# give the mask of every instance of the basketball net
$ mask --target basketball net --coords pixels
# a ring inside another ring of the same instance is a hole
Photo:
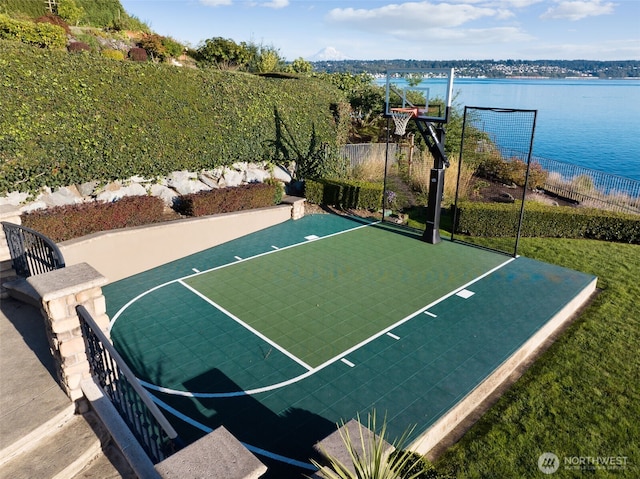
[[[417,108],[392,108],[390,112],[395,124],[395,135],[403,136],[406,132],[406,127],[409,121],[412,117],[417,116]]]

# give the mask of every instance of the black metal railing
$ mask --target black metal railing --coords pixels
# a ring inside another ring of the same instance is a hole
[[[103,390],[154,464],[157,464],[183,447],[183,443],[174,429],[155,404],[146,390],[141,386],[133,373],[102,331],[97,325],[85,307],[80,305],[77,309],[86,346],[88,359],[92,373],[96,378]]]
[[[2,225],[9,250],[13,268],[18,276],[25,278],[31,276],[51,271],[65,267],[63,256],[56,244],[50,239],[38,232],[26,227],[7,222],[2,222]]]
[[[533,161],[539,163],[548,173],[544,186],[545,190],[564,198],[570,199],[595,208],[601,208],[617,212],[640,213],[640,181],[615,175],[568,163],[546,158],[534,157]]]

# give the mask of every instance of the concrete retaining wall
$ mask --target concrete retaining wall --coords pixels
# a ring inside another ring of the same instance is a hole
[[[278,206],[232,213],[172,221],[153,225],[102,232],[63,242],[58,244],[68,266],[81,263],[88,263],[111,282],[119,280],[243,236],[286,221],[292,218],[292,204],[284,204]]]

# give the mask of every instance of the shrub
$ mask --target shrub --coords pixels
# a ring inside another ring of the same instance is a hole
[[[106,49],[101,52],[101,53],[103,57],[113,60],[121,61],[125,59],[124,54],[122,51],[113,49]]]
[[[138,46],[146,51],[148,55],[150,55],[152,59],[164,60],[167,55],[166,47],[163,44],[161,36],[156,34],[149,34],[142,37],[138,44]]]
[[[136,47],[132,47],[129,51],[128,55],[131,60],[136,61],[142,62],[146,62],[148,58],[146,50],[144,48]]]
[[[595,209],[550,206],[528,202],[525,206],[525,212],[521,235],[527,237],[585,238],[608,241],[640,244],[640,215],[613,213]],[[463,202],[458,205],[456,232],[472,236],[493,237],[512,236],[516,227],[521,203],[517,202],[513,205],[473,202]]]
[[[68,22],[72,24],[77,25],[80,20],[85,14],[84,9],[76,4],[74,0],[58,0],[57,11],[58,15]]]
[[[496,151],[488,151],[483,154],[481,159],[477,165],[477,169],[476,173],[478,176],[508,184],[512,183],[519,186],[524,186],[526,177],[527,165],[525,161],[517,158],[506,160]],[[533,162],[530,166],[529,171],[528,188],[533,189],[542,187],[546,181],[548,173],[539,163]]]
[[[203,216],[272,206],[279,203],[282,197],[282,188],[279,184],[257,183],[233,187],[217,189],[185,195],[180,198],[176,210],[182,214],[189,216]]]
[[[39,210],[23,214],[21,218],[22,224],[39,232],[57,242],[63,241],[102,231],[143,225],[158,222],[163,219],[164,203],[160,198],[149,196],[134,196],[123,198],[115,202],[108,203],[98,202],[56,207],[45,210]]]
[[[4,14],[0,14],[0,39],[17,40],[21,42],[43,48],[64,48],[67,42],[66,32],[62,27],[48,23],[36,23],[29,21],[24,21],[14,20]]]
[[[70,42],[68,46],[67,45],[67,50],[72,53],[74,53],[86,51],[91,51],[91,47],[87,44],[82,42]]]
[[[376,425],[376,415],[375,410],[369,415],[366,427],[361,424],[359,414],[357,418],[357,432],[352,434],[343,422],[338,431],[343,443],[346,455],[336,455],[328,451],[321,451],[327,460],[327,467],[314,460],[311,462],[319,468],[318,477],[330,479],[449,479],[448,476],[440,475],[427,459],[416,453],[402,448],[413,429],[409,429],[391,444],[388,444],[386,416],[381,426]],[[395,450],[387,455],[387,449],[389,445]]]
[[[172,38],[170,37],[162,37],[162,43],[166,50],[168,56],[176,58],[180,56],[184,51],[184,46]]]
[[[346,208],[376,210],[381,208],[382,202],[383,188],[381,184],[349,180],[336,180],[323,179],[319,180],[305,180],[305,196],[309,202],[321,205],[327,205]]]

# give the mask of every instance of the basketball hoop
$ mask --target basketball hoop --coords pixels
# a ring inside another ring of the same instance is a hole
[[[403,136],[406,132],[406,127],[410,119],[418,115],[418,108],[391,108],[390,113],[394,121],[395,125],[395,135]]]

